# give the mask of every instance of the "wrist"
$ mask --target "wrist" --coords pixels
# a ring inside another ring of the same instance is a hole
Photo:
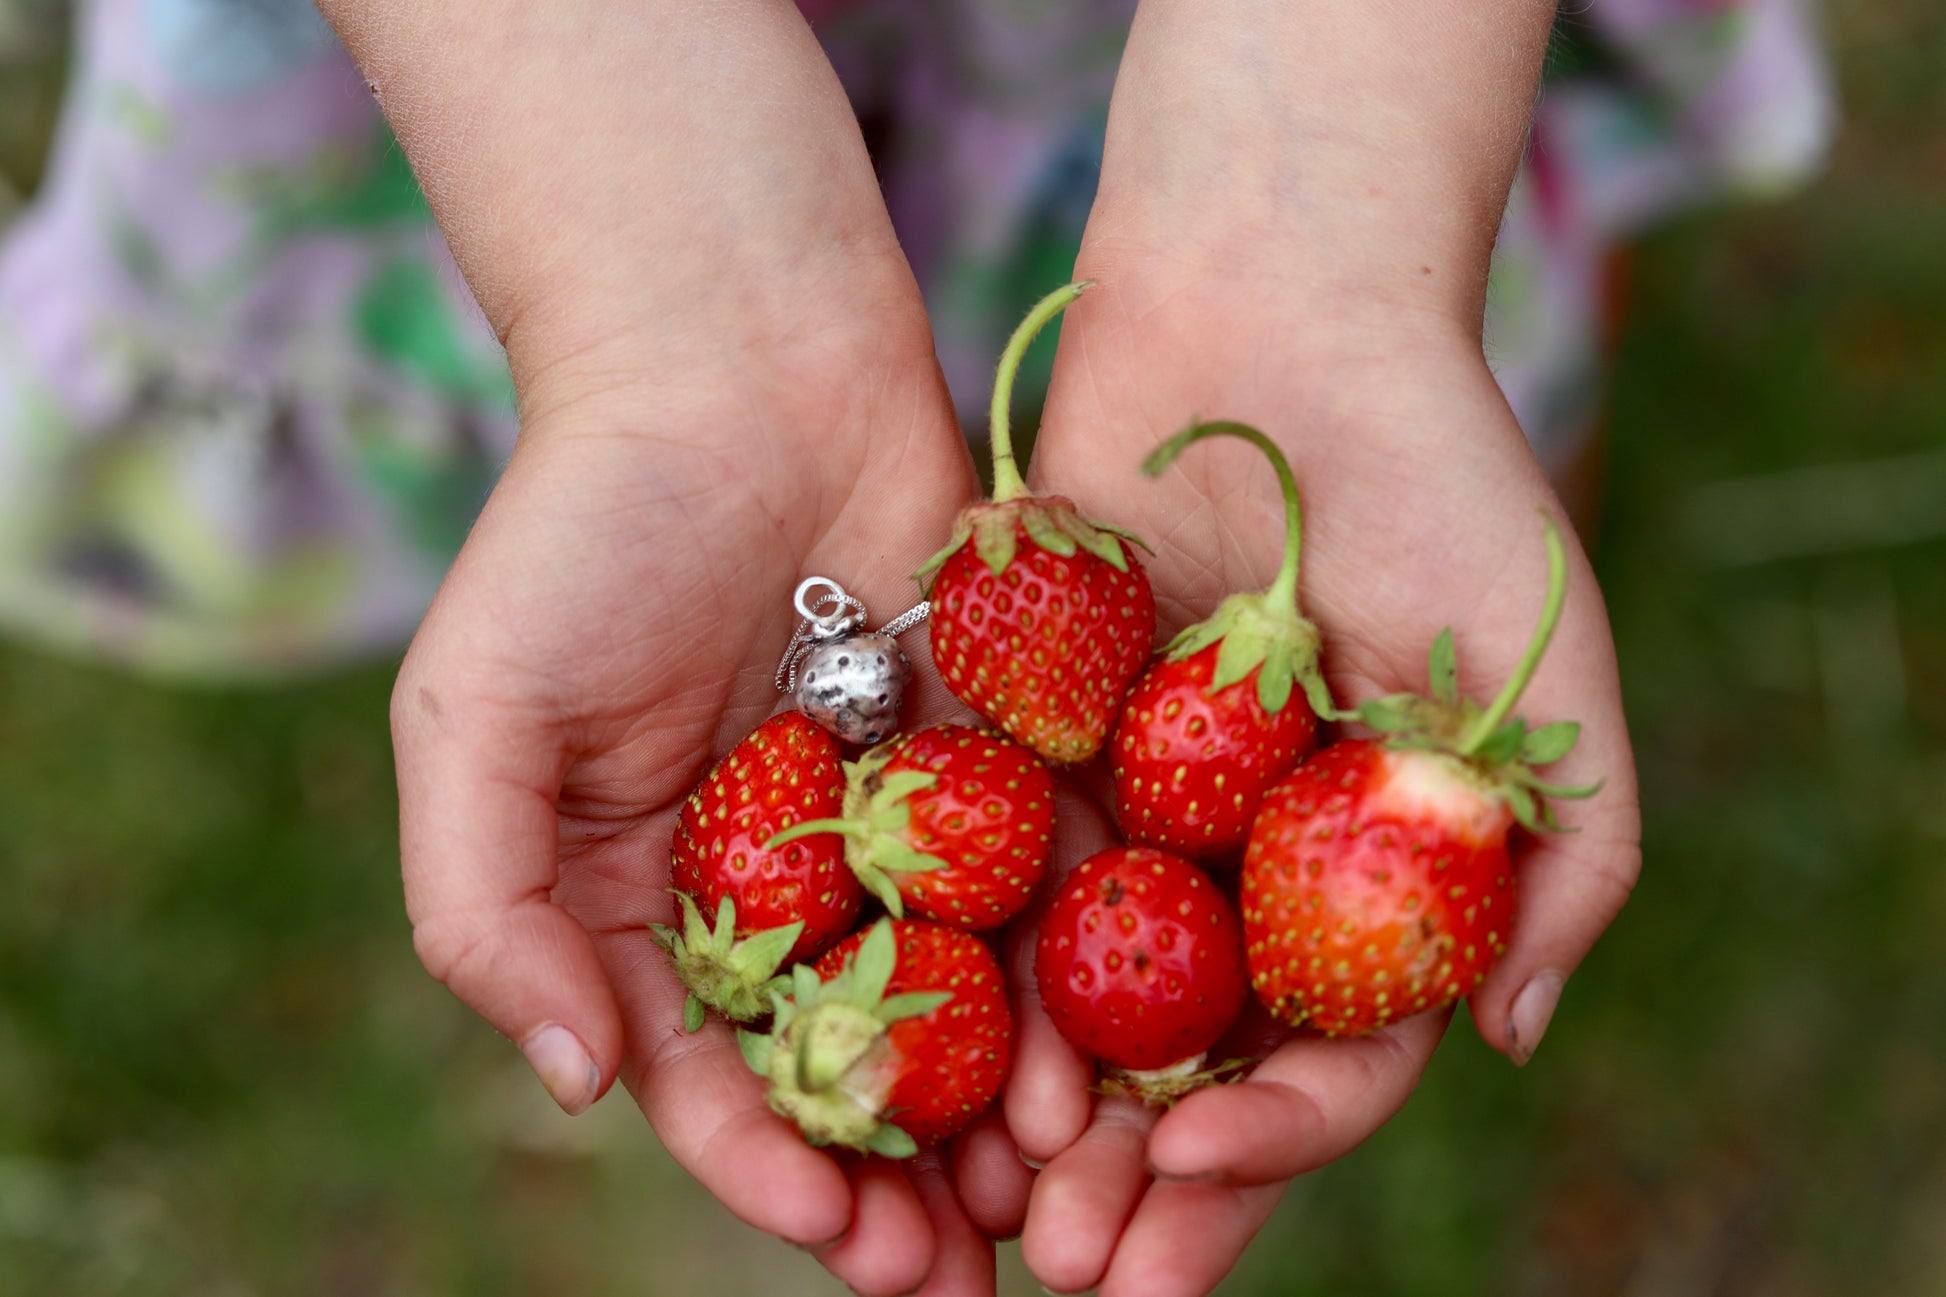
[[[517,385],[530,390],[558,371],[650,373],[672,382],[785,336],[824,331],[816,315],[866,309],[888,278],[910,284],[854,114],[833,70],[802,17],[786,0],[728,6],[709,0],[595,0],[571,6],[527,5],[510,0],[321,0],[384,109],[483,311],[507,346]]]
[[[1543,0],[1464,5],[1438,18],[1411,6],[1348,6],[1316,0],[1144,0],[1129,40],[1110,115],[1101,187],[1088,235],[1102,250],[1177,262],[1199,274],[1243,283],[1262,278],[1322,303],[1332,314],[1368,306],[1442,314],[1470,331],[1478,329],[1492,247],[1526,135],[1553,8]]]
[[[547,346],[545,364],[526,353],[519,396],[521,430],[515,463],[537,451],[551,463],[576,462],[595,484],[619,474],[645,479],[654,493],[693,509],[718,500],[733,483],[746,493],[745,506],[782,523],[816,521],[846,506],[865,478],[896,464],[933,483],[969,472],[970,460],[952,422],[921,303],[914,289],[850,317],[833,317],[807,300],[794,315],[778,314],[769,333],[726,324],[706,353],[682,367],[655,362],[659,333],[630,329],[578,350],[558,347],[534,330],[527,342]]]

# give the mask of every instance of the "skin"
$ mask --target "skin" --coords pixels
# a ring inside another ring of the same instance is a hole
[[[515,1043],[566,1042],[537,1059],[558,1102],[577,1112],[619,1078],[672,1154],[743,1220],[804,1247],[861,1293],[906,1293],[938,1274],[948,1289],[992,1288],[990,1245],[946,1192],[941,1164],[865,1166],[813,1150],[768,1107],[724,1025],[680,1034],[681,994],[644,925],[672,921],[667,856],[681,798],[708,766],[779,703],[770,678],[794,620],[787,595],[806,572],[836,575],[883,621],[914,601],[910,573],[938,543],[934,533],[976,489],[915,285],[894,240],[860,136],[841,88],[796,10],[783,3],[546,6],[391,1],[326,6],[393,121],[516,374],[523,428],[515,454],[410,650],[393,696],[405,889],[417,947],[429,970]],[[944,694],[915,688],[913,718],[945,719]],[[930,679],[921,636],[907,646]]]
[[[1439,26],[1379,7],[1148,0],[1139,14],[1116,90],[1101,190],[1076,273],[1103,284],[1070,310],[1035,465],[1036,485],[1067,494],[1149,539],[1164,634],[1208,614],[1224,590],[1261,587],[1275,573],[1282,531],[1277,485],[1249,447],[1216,442],[1191,450],[1156,484],[1140,486],[1131,466],[1194,412],[1258,424],[1281,443],[1306,493],[1305,609],[1325,634],[1327,679],[1341,704],[1425,685],[1425,650],[1443,625],[1457,628],[1462,690],[1489,699],[1517,661],[1544,597],[1545,569],[1537,507],[1565,517],[1492,379],[1479,343],[1490,242],[1520,148],[1549,16],[1546,6],[1512,5]],[[1056,1292],[1100,1286],[1103,1296],[1204,1293],[1227,1271],[1290,1179],[1354,1149],[1405,1103],[1444,1031],[1445,1017],[1430,1014],[1355,1040],[1288,1035],[1245,1083],[1197,1093],[1156,1122],[1146,1143],[1122,1136],[1134,1117],[1073,1095],[1079,1060],[1029,1021],[1006,1108],[1022,1150],[1044,1162],[1022,1243],[1030,1266]],[[1626,899],[1639,867],[1637,799],[1611,640],[1594,575],[1575,546],[1563,626],[1520,707],[1535,722],[1574,717],[1585,725],[1577,751],[1548,771],[1559,782],[1608,781],[1598,798],[1558,807],[1573,832],[1532,845],[1517,863],[1522,915],[1508,952],[1470,1003],[1484,1039],[1520,1062],[1539,1040],[1516,1038],[1512,1005],[1531,980],[1530,1008],[1572,971]]]
[[[857,1292],[991,1293],[991,1237],[1022,1231],[1026,1261],[1051,1289],[1170,1295],[1205,1292],[1231,1267],[1291,1177],[1354,1148],[1406,1100],[1444,1026],[1430,1017],[1338,1043],[1260,1032],[1268,1058],[1247,1083],[1194,1096],[1160,1120],[1087,1094],[1088,1073],[1021,987],[1019,1057],[1003,1107],[946,1150],[898,1168],[827,1157],[769,1112],[722,1024],[681,1035],[682,996],[645,924],[671,921],[667,849],[682,796],[709,765],[777,705],[769,677],[792,625],[786,595],[804,574],[837,576],[884,621],[912,600],[909,578],[976,490],[923,315],[843,93],[799,13],[783,0],[596,0],[567,9],[497,0],[325,0],[390,117],[515,372],[523,424],[519,447],[407,656],[393,701],[405,887],[418,950],[430,970],[528,1054],[569,1112],[622,1080],[670,1152],[743,1220],[801,1245]],[[1522,141],[1551,7],[1528,0],[1424,16],[1422,7],[1288,0],[1144,0],[1115,94],[1102,187],[1077,273],[1102,283],[1070,311],[1032,477],[1149,539],[1165,634],[1274,572],[1282,530],[1276,485],[1248,446],[1199,446],[1154,485],[1133,465],[1194,413],[1256,422],[1286,447],[1307,493],[1306,608],[1326,634],[1328,677],[1341,702],[1423,685],[1424,649],[1443,624],[1458,629],[1463,689],[1489,696],[1525,642],[1542,591],[1537,506],[1559,509],[1492,382],[1479,342],[1487,254]],[[1624,899],[1636,871],[1634,790],[1608,631],[1592,576],[1578,550],[1563,628],[1521,708],[1532,719],[1580,718],[1583,744],[1552,773],[1565,782],[1607,777],[1601,797],[1563,809],[1580,833],[1538,845],[1519,864],[1524,917],[1507,956],[1472,1005],[1489,1044],[1521,1058],[1509,1008],[1529,979],[1570,973]],[[1070,791],[1060,807],[1056,873],[1108,842],[1089,799]],[[916,688],[908,725],[956,716],[935,684]],[[1007,937],[1015,963],[1032,945],[1032,909]],[[922,635],[910,637],[919,682],[933,682]]]

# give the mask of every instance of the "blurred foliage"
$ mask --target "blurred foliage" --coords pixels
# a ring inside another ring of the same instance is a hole
[[[4,220],[32,187],[41,172],[52,137],[62,85],[66,11],[63,0],[0,0],[0,220]]]
[[[1520,1074],[1459,1026],[1405,1113],[1356,1155],[1299,1183],[1224,1291],[1235,1294],[1935,1294],[1946,1291],[1946,1050],[1946,972],[1936,954],[1946,896],[1946,513],[1906,520],[1901,544],[1860,543],[1768,562],[1738,562],[1696,525],[1732,478],[1747,501],[1798,471],[1848,464],[1894,481],[1946,446],[1946,23],[1922,0],[1842,8],[1833,17],[1850,127],[1823,182],[1787,203],[1711,214],[1655,238],[1631,260],[1595,549],[1611,606],[1645,787],[1647,872],[1630,908],[1571,985],[1546,1045]],[[0,657],[0,1221],[0,1294],[656,1294],[834,1291],[805,1259],[740,1227],[685,1181],[620,1095],[576,1123],[556,1116],[515,1055],[418,972],[400,909],[384,707],[389,669],[268,693],[178,692],[6,648]],[[36,164],[19,117],[4,113],[0,171],[20,183]],[[1012,1257],[1004,1291],[1034,1291]]]

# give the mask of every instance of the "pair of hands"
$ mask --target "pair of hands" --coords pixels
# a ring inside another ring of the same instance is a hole
[[[1018,1059],[1001,1104],[949,1147],[898,1165],[828,1157],[771,1112],[724,1025],[681,1033],[683,995],[647,925],[673,920],[667,853],[681,799],[709,765],[778,705],[770,677],[794,619],[788,592],[806,574],[835,576],[885,620],[917,597],[910,575],[978,491],[924,317],[835,82],[795,13],[775,4],[712,15],[672,0],[656,13],[658,49],[731,41],[730,62],[669,65],[664,110],[707,135],[712,169],[657,169],[688,137],[672,128],[607,172],[586,172],[586,139],[453,168],[453,143],[496,131],[494,100],[445,63],[451,43],[493,27],[496,58],[538,60],[528,79],[548,77],[553,17],[509,9],[502,26],[467,27],[436,0],[380,6],[326,4],[382,96],[514,365],[524,412],[520,445],[410,651],[394,700],[407,902],[426,966],[523,1049],[562,1106],[579,1112],[619,1077],[674,1157],[747,1222],[803,1246],[858,1292],[990,1293],[993,1238],[1022,1233],[1026,1264],[1054,1291],[1200,1294],[1227,1272],[1293,1176],[1351,1150],[1404,1103],[1444,1029],[1427,1015],[1352,1041],[1261,1031],[1265,1060],[1244,1083],[1197,1093],[1162,1118],[1086,1092],[1090,1073],[1034,1003],[1031,910],[1005,938],[1016,989]],[[1448,77],[1378,79],[1387,110],[1341,136],[1322,117],[1282,130],[1340,59],[1391,57],[1397,41],[1321,4],[1145,0],[1118,83],[1101,191],[1076,273],[1100,284],[1069,311],[1029,481],[1145,538],[1165,634],[1274,573],[1283,529],[1274,480],[1249,448],[1214,442],[1151,484],[1135,466],[1192,415],[1255,422],[1285,446],[1306,495],[1305,608],[1326,634],[1326,675],[1341,704],[1424,685],[1424,653],[1441,626],[1456,628],[1464,690],[1489,696],[1521,653],[1545,584],[1535,506],[1560,510],[1492,380],[1478,342],[1484,266],[1525,117],[1466,128],[1483,169],[1393,168],[1389,151],[1454,112],[1448,79],[1504,80],[1505,32],[1446,31]],[[1520,1062],[1539,1041],[1562,984],[1624,900],[1637,868],[1634,785],[1605,614],[1578,550],[1561,630],[1522,707],[1533,720],[1580,719],[1585,738],[1556,778],[1608,781],[1601,797],[1563,809],[1576,832],[1532,845],[1518,864],[1522,914],[1507,955],[1471,1003],[1484,1038]],[[1110,840],[1101,813],[1077,793],[1062,804],[1056,874]],[[954,715],[916,635],[912,728]],[[600,56],[558,82],[560,97],[602,92]],[[659,179],[645,207],[620,201],[631,170]]]

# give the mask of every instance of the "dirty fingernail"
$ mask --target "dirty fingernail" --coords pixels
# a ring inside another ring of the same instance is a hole
[[[1564,984],[1564,975],[1552,970],[1544,970],[1531,978],[1516,996],[1509,1013],[1507,1032],[1512,1060],[1522,1067],[1530,1060],[1544,1035],[1555,1012]]]
[[[571,1116],[581,1114],[593,1103],[600,1086],[600,1073],[587,1049],[570,1030],[558,1024],[546,1024],[529,1035],[521,1045],[522,1053],[549,1093],[561,1108]]]

